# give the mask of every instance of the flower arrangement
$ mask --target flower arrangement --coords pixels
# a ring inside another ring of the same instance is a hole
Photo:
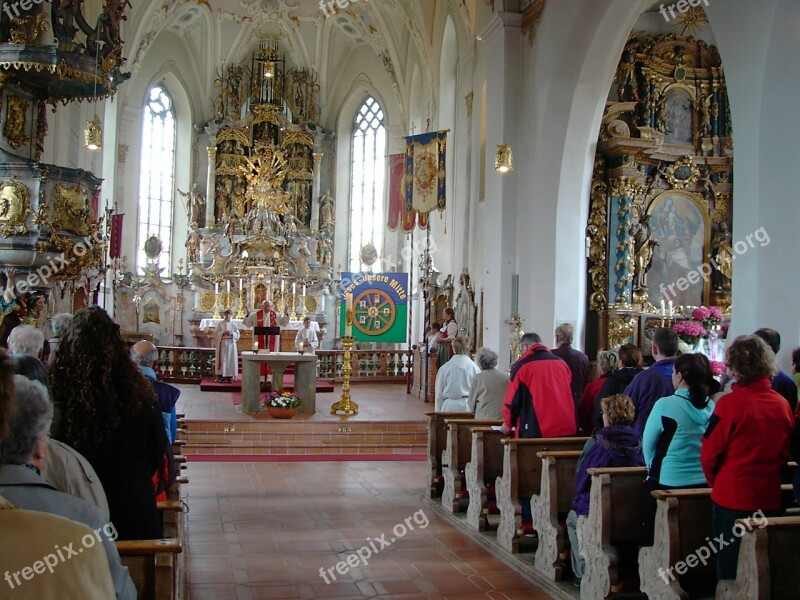
[[[702,306],[693,310],[691,314],[693,319],[701,323],[708,332],[716,329],[723,321],[724,317],[719,308],[713,306],[709,307]]]
[[[275,408],[296,408],[301,406],[303,400],[293,392],[285,391],[280,392],[274,391],[265,395],[263,403],[264,408],[272,407]]]
[[[705,337],[708,333],[705,327],[700,322],[686,320],[677,322],[672,328],[678,335],[680,339],[690,345],[694,345],[701,338]]]
[[[718,361],[710,361],[712,372],[714,376],[719,376],[723,374],[725,370],[725,363]]]

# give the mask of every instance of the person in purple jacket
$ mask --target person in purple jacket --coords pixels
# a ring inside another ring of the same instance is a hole
[[[601,404],[604,427],[598,430],[586,443],[576,468],[576,495],[566,521],[571,548],[571,562],[575,577],[574,584],[578,588],[585,569],[585,562],[580,553],[576,530],[578,516],[588,516],[590,499],[591,477],[587,472],[590,468],[644,466],[641,438],[630,425],[634,420],[635,409],[630,399],[622,393],[601,399]]]
[[[641,438],[647,420],[657,399],[667,396],[671,396],[674,392],[672,381],[673,368],[678,350],[678,336],[674,330],[667,328],[659,328],[654,331],[652,349],[656,361],[650,368],[638,374],[626,388],[624,393],[630,397],[636,410],[636,416],[632,427]]]

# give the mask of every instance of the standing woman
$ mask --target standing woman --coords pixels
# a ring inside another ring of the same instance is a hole
[[[93,306],[78,311],[62,336],[58,351],[50,365],[49,377],[52,399],[61,420],[53,425],[53,437],[71,446],[86,457],[97,472],[107,496],[111,518],[121,540],[138,539],[156,539],[163,536],[152,478],[159,468],[164,452],[164,424],[151,385],[130,358],[128,349],[119,331],[119,326],[99,307]]]
[[[439,368],[451,358],[453,354],[451,343],[458,335],[458,325],[455,319],[455,311],[450,307],[446,307],[443,311],[444,322],[436,339],[438,350],[438,359],[437,366]]]

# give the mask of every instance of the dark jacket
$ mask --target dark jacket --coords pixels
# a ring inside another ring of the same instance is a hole
[[[793,413],[797,410],[798,393],[797,386],[793,378],[781,370],[772,379],[772,390],[778,393],[787,400]]]
[[[573,501],[572,508],[578,516],[588,515],[590,498],[591,478],[587,471],[592,468],[644,466],[641,440],[634,430],[628,425],[611,425],[597,431],[584,447],[582,456],[578,464],[576,472],[576,495]]]
[[[597,396],[594,401],[593,418],[596,429],[601,429],[603,425],[601,407],[601,399],[617,394],[624,393],[625,389],[629,385],[636,375],[640,373],[641,369],[637,367],[624,367],[624,368],[613,371],[605,381]]]
[[[672,395],[674,391],[672,383],[672,372],[676,357],[670,357],[656,362],[648,369],[638,374],[623,392],[630,397],[636,409],[636,417],[632,427],[641,436],[648,418],[657,400],[663,397]]]
[[[579,351],[572,348],[571,344],[565,343],[552,350],[552,353],[565,361],[572,374],[570,386],[576,412],[580,406],[583,393],[585,387],[588,382],[589,370],[589,361],[587,355]]]
[[[788,459],[790,440],[795,424],[795,420],[787,403],[780,395],[770,389],[771,381],[764,377],[745,386],[734,384],[731,392],[718,400],[702,442],[701,455],[702,467],[709,485],[713,488],[711,497],[714,503],[728,509],[746,511],[781,509],[782,469]]]
[[[503,415],[505,423],[508,427],[516,427],[516,437],[524,438],[557,437],[570,436],[576,434],[576,422],[575,407],[570,389],[571,372],[565,362],[550,352],[547,347],[541,344],[535,344],[513,365],[503,407]]]

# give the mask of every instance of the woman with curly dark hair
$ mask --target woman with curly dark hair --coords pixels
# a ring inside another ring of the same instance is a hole
[[[162,531],[152,480],[153,475],[159,468],[164,451],[163,422],[150,384],[130,359],[129,352],[116,324],[99,306],[79,310],[61,339],[58,352],[50,365],[49,379],[52,398],[61,420],[53,425],[53,437],[73,447],[87,458],[98,474],[106,492],[112,520],[121,539],[148,539],[161,537]]]

